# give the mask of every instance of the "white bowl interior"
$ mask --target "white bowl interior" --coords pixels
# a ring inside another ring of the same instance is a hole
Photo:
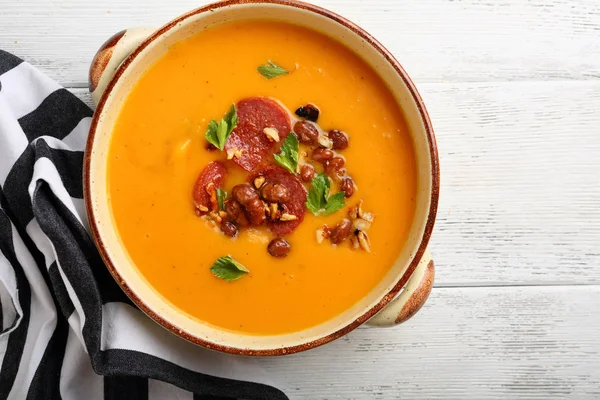
[[[424,124],[416,102],[407,86],[389,62],[373,47],[353,31],[325,16],[303,9],[275,4],[244,4],[224,7],[190,16],[168,30],[141,51],[118,80],[108,96],[99,116],[90,162],[90,198],[99,235],[114,266],[132,291],[152,310],[171,324],[190,335],[212,343],[241,349],[268,350],[298,345],[322,338],[346,326],[379,302],[385,294],[391,290],[406,271],[421,242],[429,212],[432,187],[430,150]],[[121,243],[113,220],[107,190],[107,173],[106,162],[112,130],[121,107],[131,89],[146,68],[167,51],[171,45],[212,26],[226,22],[246,19],[272,19],[301,25],[321,32],[339,41],[355,51],[377,71],[394,93],[410,128],[417,157],[418,179],[417,208],[410,236],[396,263],[385,277],[370,294],[342,314],[320,325],[295,333],[279,335],[259,336],[226,331],[200,321],[186,314],[171,304],[150,286],[134,265]]]

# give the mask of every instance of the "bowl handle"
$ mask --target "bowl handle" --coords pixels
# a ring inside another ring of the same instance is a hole
[[[99,48],[94,57],[90,66],[89,73],[89,90],[92,96],[93,103],[97,105],[103,93],[115,72],[125,58],[156,30],[155,28],[147,27],[137,27],[120,31],[111,37]]]
[[[415,270],[402,291],[396,298],[389,303],[377,314],[367,322],[367,325],[381,327],[390,327],[404,322],[411,318],[425,303],[431,291],[433,285],[435,273],[433,260],[428,250],[426,250]]]

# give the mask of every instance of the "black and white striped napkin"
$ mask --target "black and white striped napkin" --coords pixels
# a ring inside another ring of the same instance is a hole
[[[171,334],[153,322],[134,306],[116,284],[101,261],[90,236],[83,203],[82,178],[83,153],[92,113],[82,101],[21,59],[0,50],[0,387],[0,399],[82,399],[89,400],[112,399],[288,399],[281,391],[264,383],[269,381],[254,359],[226,355],[199,348]]]

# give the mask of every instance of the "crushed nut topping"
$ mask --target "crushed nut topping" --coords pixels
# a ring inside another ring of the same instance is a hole
[[[280,140],[279,134],[277,129],[270,127],[266,127],[268,128],[264,128],[263,131],[267,137],[270,141],[279,142]]]
[[[279,219],[281,221],[292,221],[297,220],[297,216],[293,214],[285,213],[283,213]]]
[[[361,231],[365,231],[369,229],[371,225],[371,223],[363,219],[359,218],[355,219],[354,218],[353,225],[354,229]]]
[[[218,213],[214,212],[210,212],[208,215],[211,219],[218,223],[220,223],[222,222],[222,218],[220,217]]]
[[[333,147],[333,143],[332,140],[328,137],[324,135],[320,135],[318,138],[318,141],[319,145],[325,148],[330,149]]]
[[[256,189],[260,189],[266,180],[264,176],[260,176],[256,178],[255,178],[253,182],[254,185]]]
[[[269,206],[269,215],[272,220],[276,220],[280,218],[281,214],[278,207],[278,203],[270,203]]]
[[[373,214],[369,212],[364,212],[361,218],[366,221],[369,222],[373,222],[374,220],[374,214]]]
[[[318,243],[320,244],[326,239],[330,237],[330,232],[331,234],[330,228],[326,225],[322,225],[324,226],[316,230],[316,238]]]
[[[368,252],[370,252],[370,241],[368,235],[363,231],[359,231],[357,235],[358,240],[360,247],[364,250]]]
[[[198,205],[197,208],[199,211],[204,212],[208,212],[209,210],[206,206],[202,205]]]
[[[233,159],[233,157],[240,159],[244,151],[243,149],[230,149],[228,150],[227,151],[227,160],[229,160]]]
[[[215,186],[213,182],[209,182],[206,186],[205,189],[206,193],[210,196],[210,200],[212,211],[218,211],[219,207],[218,208],[218,203]]]

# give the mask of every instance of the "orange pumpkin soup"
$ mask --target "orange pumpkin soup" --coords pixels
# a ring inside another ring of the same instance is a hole
[[[272,21],[230,23],[214,27],[177,44],[144,73],[123,105],[111,141],[108,162],[108,189],[111,208],[121,240],[134,264],[156,291],[182,311],[213,326],[249,334],[278,334],[302,330],[333,318],[367,295],[392,267],[407,239],[414,215],[416,191],[416,161],[410,134],[394,97],[374,70],[350,50],[325,35],[296,26]],[[230,271],[215,271],[216,260],[221,260]],[[255,216],[253,207],[258,204],[264,206]],[[359,203],[363,212],[357,215]]]

